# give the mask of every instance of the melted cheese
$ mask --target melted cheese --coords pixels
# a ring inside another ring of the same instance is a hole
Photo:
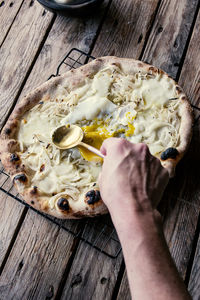
[[[64,124],[69,123],[74,124],[79,121],[86,120],[92,120],[98,116],[98,115],[102,115],[102,117],[106,114],[111,114],[109,113],[113,112],[116,107],[116,105],[114,104],[106,98],[104,97],[100,97],[98,93],[96,96],[90,97],[77,105],[72,110],[67,116],[67,117],[62,120],[62,124]]]
[[[83,193],[93,186],[97,181],[101,168],[102,160],[91,152],[81,147],[67,150],[59,150],[51,143],[51,136],[54,129],[64,124],[71,123],[79,125],[84,130],[84,141],[99,149],[105,139],[113,136],[126,138],[131,142],[135,143],[142,142],[148,144],[151,153],[156,156],[169,147],[176,147],[179,142],[179,130],[181,117],[179,100],[169,100],[177,96],[172,80],[163,75],[153,76],[146,74],[124,74],[116,65],[100,71],[92,78],[85,78],[85,84],[72,90],[58,86],[56,101],[46,101],[36,106],[26,113],[21,121],[18,136],[21,158],[31,179],[31,185],[37,186],[40,191],[50,197],[49,203],[52,209],[58,196],[67,194],[71,201],[75,201]]]

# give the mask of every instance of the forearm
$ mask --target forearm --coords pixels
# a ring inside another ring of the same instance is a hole
[[[183,283],[178,274],[171,257],[161,230],[157,224],[152,213],[143,213],[133,212],[132,218],[128,217],[124,223],[123,219],[113,217],[113,221],[118,233],[122,245],[128,276],[131,292],[133,299],[157,299],[178,299],[182,300],[187,299],[191,299]]]

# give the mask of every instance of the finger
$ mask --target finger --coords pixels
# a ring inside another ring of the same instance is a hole
[[[113,137],[109,138],[105,140],[104,141],[100,149],[100,152],[104,155],[106,156],[108,151],[110,152],[109,149],[117,142],[115,141],[119,139],[118,138],[114,138]]]
[[[126,140],[127,139],[121,138],[116,138],[112,137],[105,140],[104,141],[102,145],[100,150],[104,155],[108,155],[116,153],[119,153],[119,151],[133,144]]]
[[[98,183],[100,187],[102,175],[102,170],[99,174],[98,179]]]

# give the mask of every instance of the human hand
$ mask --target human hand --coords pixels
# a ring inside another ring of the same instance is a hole
[[[105,140],[100,150],[105,156],[102,171],[99,177],[99,183],[101,195],[110,212],[112,217],[127,219],[132,212],[146,212],[153,211],[161,199],[163,193],[169,178],[167,170],[162,167],[159,160],[150,154],[147,145],[143,144],[133,144],[124,139],[114,138],[110,138]]]

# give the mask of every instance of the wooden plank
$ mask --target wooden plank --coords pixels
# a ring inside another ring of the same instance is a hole
[[[165,71],[171,76],[175,78],[179,68],[181,60],[187,40],[188,36],[194,17],[198,4],[198,0],[177,0],[179,1],[163,0],[159,8],[157,16],[153,27],[142,59],[148,63],[155,64],[159,67]]]
[[[6,254],[11,242],[16,229],[21,217],[22,213],[24,209],[24,206],[5,194],[4,192],[0,191],[0,225],[1,223],[0,230],[0,237],[1,235],[0,244],[0,266],[1,266],[5,258]]]
[[[200,160],[199,156],[200,138],[200,122],[194,127],[192,143],[186,156],[177,168],[177,175],[169,187],[169,195],[168,200],[172,199],[170,203],[175,202],[173,210],[169,210],[165,226],[165,232],[167,239],[170,244],[171,252],[175,260],[177,266],[182,277],[185,278],[186,272],[192,249],[195,232],[198,220],[200,204],[200,195],[199,172]],[[198,51],[198,46],[200,41],[199,36],[200,14],[199,14],[196,21],[191,40],[184,63],[179,82],[183,88],[190,97],[190,99],[193,104],[199,105],[199,82],[200,74],[199,61],[200,55]],[[175,220],[172,224],[171,220]]]
[[[187,267],[192,249],[192,243],[197,222],[198,215],[199,193],[198,173],[199,159],[198,150],[199,140],[199,131],[197,131],[190,151],[187,156],[179,165],[177,169],[176,176],[169,184],[164,199],[169,206],[166,212],[164,228],[166,238],[173,258],[183,279],[186,273]],[[170,69],[167,64],[165,65],[166,60],[170,64],[172,63],[173,53],[174,38],[168,39],[171,35],[172,28],[179,28],[180,32],[176,32],[176,36],[185,42],[178,46],[179,50],[178,61],[180,63],[183,49],[187,40],[192,20],[187,14],[191,14],[190,8],[188,10],[189,1],[162,1],[157,15],[146,47],[142,59],[163,68],[175,77],[177,73],[178,69],[173,67]],[[189,78],[197,78],[196,85],[198,82],[198,77],[199,59],[195,52],[191,57],[192,65],[190,69]],[[127,276],[125,273],[118,295],[118,299],[129,299],[130,297]],[[188,68],[186,61],[183,68],[184,73],[181,73],[180,83],[187,93],[190,89],[189,81],[182,81]],[[191,41],[192,48],[196,48],[196,53],[198,50],[198,40],[194,35]],[[165,24],[163,32],[159,28],[159,24]],[[184,19],[186,19],[187,29],[182,30],[184,24]],[[177,19],[177,11],[182,11]],[[198,32],[198,22],[194,30]],[[156,45],[155,49],[152,45],[152,39]],[[193,86],[193,90],[198,90],[198,86]],[[195,46],[192,44],[196,40]],[[153,47],[153,51],[151,53],[151,47]],[[187,57],[190,57],[189,51]],[[154,56],[153,52],[156,51]],[[195,6],[193,1],[193,7]],[[176,10],[174,6],[176,4]],[[194,11],[191,13],[194,15]],[[188,23],[190,19],[190,25]],[[192,67],[195,64],[195,68]]]
[[[133,299],[131,297],[129,285],[127,274],[126,270],[124,273],[124,275],[121,282],[119,291],[117,299],[124,299],[129,300]]]
[[[65,283],[61,299],[98,299],[96,300],[105,299],[111,299],[112,295],[115,285],[120,267],[122,259],[122,254],[119,255],[117,259],[112,259],[84,243],[81,243],[72,265],[69,275]]]
[[[5,118],[8,114],[9,110],[13,103],[26,76],[43,39],[52,20],[53,14],[49,12],[43,13],[45,11],[39,3],[31,1],[24,1],[24,2],[7,37],[0,50],[0,58],[1,56],[0,65],[1,91],[0,114],[0,127],[1,127]]]
[[[22,4],[23,0],[19,1],[14,0],[10,1],[1,1],[0,4],[0,25],[1,23],[0,32],[0,46],[1,46],[7,34],[10,29],[17,14]]]
[[[120,0],[122,1],[114,1],[112,2],[105,21],[103,25],[99,36],[95,44],[94,51],[93,49],[92,53],[95,57],[107,55],[114,55],[124,57],[129,57],[138,58],[144,45],[145,40],[149,29],[151,25],[158,2],[153,0],[145,1],[135,0],[134,2],[132,1]]]
[[[199,32],[200,24],[200,14],[199,12],[192,35],[192,36],[184,63],[183,68],[181,72],[181,76],[179,80],[180,85],[183,86],[185,91],[189,98],[192,104],[197,106],[200,107],[200,92],[199,94],[200,88],[200,65],[196,62],[200,61],[200,50],[199,52],[200,38]]]
[[[199,32],[200,20],[200,14],[199,12],[197,19],[187,54],[183,67],[180,80],[181,84],[186,87],[186,91],[190,99],[193,104],[200,107],[200,97],[199,93],[200,83],[200,69],[199,64],[200,54],[198,49],[200,42]],[[194,300],[200,299],[200,263],[199,265],[200,257],[200,236],[199,236],[191,272],[189,282],[188,288],[191,295]],[[199,175],[198,170],[196,170],[197,177],[194,182],[198,187],[198,189],[195,188],[193,192],[194,194],[197,191],[199,197],[194,204],[196,204],[198,209],[198,215],[200,210],[200,190],[198,181]],[[194,136],[195,144],[195,149],[199,149],[198,144],[199,146],[200,132],[200,119],[197,125]],[[196,157],[193,158],[193,165],[196,164],[196,169],[198,169],[200,165],[199,160],[199,154],[198,157],[198,162],[196,162],[197,154],[196,152]],[[199,234],[200,229],[198,226],[196,234]],[[195,215],[195,224],[197,221],[198,216]],[[195,226],[192,233],[194,234]],[[193,155],[193,153],[190,154]]]
[[[79,49],[88,53],[91,46],[96,35],[98,29],[106,10],[109,1],[107,0],[100,6],[98,14],[97,13],[89,17],[75,18],[58,16],[55,21],[46,41],[37,60],[20,96],[20,99],[29,91],[47,80],[50,75],[55,73],[58,65],[65,56],[71,49],[75,47]],[[77,59],[80,54],[78,53],[72,53],[72,58]],[[63,73],[70,69],[67,65],[65,68],[61,68],[61,73]],[[81,63],[84,63],[85,57],[79,59]],[[68,63],[71,65],[75,62],[69,59]],[[79,64],[75,64],[75,67],[79,67]]]
[[[193,263],[192,271],[191,274],[188,289],[191,295],[193,300],[199,300],[200,298],[200,235],[199,237],[196,250],[195,257]]]
[[[25,218],[24,223],[18,235],[13,248],[11,252],[0,279],[0,289],[1,299],[54,299],[58,289],[59,283],[63,275],[66,266],[73,251],[74,245],[70,234],[61,229],[36,213],[29,211]]]

